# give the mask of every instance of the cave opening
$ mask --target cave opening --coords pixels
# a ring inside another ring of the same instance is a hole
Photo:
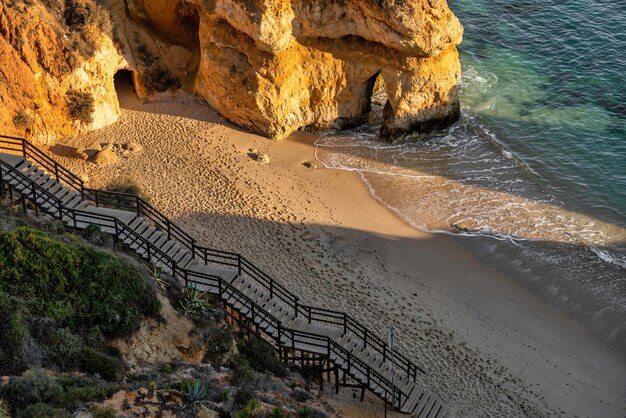
[[[384,108],[387,101],[387,94],[385,88],[385,84],[380,70],[368,80],[367,92],[369,103],[369,111],[367,117],[367,123],[370,125],[379,125],[382,123],[383,119]]]
[[[134,71],[127,69],[121,69],[116,72],[114,76],[114,83],[117,96],[120,107],[125,107],[130,104],[131,101],[138,101],[138,96],[136,91],[135,76]]]

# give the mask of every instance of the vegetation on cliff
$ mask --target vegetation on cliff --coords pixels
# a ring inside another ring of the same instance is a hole
[[[0,374],[20,373],[30,364],[54,365],[64,370],[84,370],[96,372],[113,379],[124,369],[103,346],[104,338],[130,335],[139,325],[140,319],[146,315],[158,315],[159,307],[154,290],[139,271],[125,260],[81,243],[63,243],[41,231],[21,227],[9,232],[0,232],[0,314],[10,319],[0,324],[6,337],[0,341]],[[23,345],[31,345],[29,352],[24,352]],[[36,351],[39,358],[31,358]]]
[[[261,338],[233,329],[226,322],[220,301],[213,296],[193,289],[180,289],[170,277],[144,268],[138,262],[119,253],[120,249],[108,235],[90,227],[73,235],[60,222],[11,216],[0,210],[0,318],[0,376],[8,376],[0,379],[0,417],[10,414],[17,417],[69,417],[80,411],[94,417],[141,414],[154,415],[165,412],[178,417],[213,416],[209,410],[218,411],[221,416],[326,416],[320,412],[302,405],[310,400],[307,381],[291,372],[279,359],[273,347]],[[172,319],[170,303],[179,310],[175,314],[192,324],[189,334],[192,342],[204,355],[193,361],[185,361],[184,356],[192,353],[192,347],[180,348],[183,358],[154,362],[136,362],[127,350],[164,352],[164,344],[175,345],[176,341],[161,341],[155,326],[177,328],[181,323]],[[139,332],[148,334],[147,345],[117,345],[117,341],[132,341]]]

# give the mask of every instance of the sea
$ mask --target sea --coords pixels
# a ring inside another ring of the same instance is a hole
[[[385,96],[375,97],[368,124],[351,130],[327,132],[317,141],[316,156],[327,168],[357,171],[373,196],[414,228],[437,234],[449,234],[479,259],[510,276],[558,310],[582,323],[608,347],[626,354],[626,1],[586,0],[449,0],[449,5],[465,27],[464,39],[459,48],[463,73],[460,89],[462,119],[445,131],[424,135],[414,134],[388,145],[378,138]]]

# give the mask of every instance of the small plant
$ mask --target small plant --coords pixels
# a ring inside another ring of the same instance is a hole
[[[315,411],[307,406],[305,406],[297,410],[297,416],[303,418],[311,418],[314,414]]]
[[[208,301],[206,292],[199,291],[195,286],[193,287],[187,287],[185,290],[185,298],[180,302],[181,310],[188,316],[194,318],[200,318],[204,315],[212,311],[212,305]]]
[[[93,418],[115,418],[116,416],[115,410],[113,407],[109,406],[104,407],[102,406],[96,405],[92,405],[90,409],[91,415],[92,413]]]
[[[38,403],[29,406],[21,412],[20,416],[24,418],[40,418],[44,417],[49,418],[71,418],[72,414],[66,410],[61,408],[56,408],[44,403]],[[94,418],[97,418],[94,414]]]
[[[171,75],[168,70],[158,64],[154,64],[146,69],[143,75],[143,82],[146,88],[150,92],[163,92],[173,87],[176,88],[180,88],[181,84],[179,80]]]
[[[67,328],[59,328],[50,337],[50,341],[48,345],[55,354],[58,362],[63,368],[73,369],[76,365],[79,356],[83,349],[84,345],[83,340],[80,336],[73,333]]]
[[[169,374],[173,372],[174,370],[174,368],[171,363],[162,363],[159,367],[159,369],[162,373]]]
[[[63,392],[63,388],[52,378],[44,371],[40,369],[32,369],[25,372],[19,377],[12,380],[9,385],[0,386],[0,397],[5,400],[15,409],[22,409],[26,408],[30,405],[41,403],[48,403],[60,396]]]
[[[124,363],[118,358],[98,351],[91,348],[85,348],[81,353],[80,357],[81,363],[81,370],[90,373],[99,374],[103,379],[118,381],[122,378],[125,370]]]
[[[250,400],[254,398],[254,392],[247,386],[242,386],[237,392],[235,398],[235,403],[238,408],[243,408]]]
[[[3,318],[0,322],[0,335],[3,335],[0,339],[0,373],[4,375],[19,372],[21,368],[21,350],[23,341],[26,334],[26,330],[21,316],[14,301],[9,295],[4,292],[0,285],[0,318]]]
[[[166,290],[166,288],[171,286],[166,280],[161,277],[161,269],[156,267],[157,266],[153,266],[152,270],[151,270],[146,267],[152,278],[159,286],[160,289],[164,291]]]
[[[280,360],[274,348],[267,342],[261,338],[253,337],[241,344],[240,345],[240,352],[248,361],[252,369],[261,373],[269,373],[281,377],[287,376],[287,368]]]
[[[91,93],[72,90],[68,90],[66,94],[70,118],[88,124],[93,122],[93,114],[95,110],[94,102],[94,98]]]
[[[286,416],[284,412],[281,407],[277,406],[276,406],[269,412],[268,417],[269,418],[285,418]]]
[[[156,391],[158,387],[157,382],[155,381],[152,381],[148,382],[148,388],[152,391]]]
[[[14,126],[19,129],[23,130],[27,130],[33,123],[33,119],[31,115],[25,110],[19,110],[13,117],[12,121]]]
[[[227,388],[225,388],[222,392],[220,398],[222,402],[228,402],[231,398],[231,393],[229,389]]]
[[[239,416],[243,418],[251,418],[255,417],[259,415],[261,411],[261,404],[258,400],[253,398],[249,400],[239,413]]]
[[[195,380],[195,381],[187,383],[185,392],[189,403],[195,403],[203,400],[207,398],[208,391],[206,387],[201,381]]]
[[[236,384],[242,384],[250,380],[252,372],[249,361],[243,356],[239,352],[232,360],[230,365],[233,370],[232,380]]]

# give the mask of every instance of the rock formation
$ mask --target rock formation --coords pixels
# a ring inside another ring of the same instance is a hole
[[[29,134],[42,142],[52,143],[57,136],[71,134],[81,130],[97,129],[112,123],[118,119],[119,108],[113,83],[113,77],[122,59],[112,39],[109,17],[103,9],[94,5],[68,2],[65,8],[60,0],[48,0],[47,5],[38,2],[4,1],[0,3],[0,107],[0,132],[6,134]]]
[[[34,6],[11,2],[0,4],[0,93],[5,109],[0,126],[20,127],[23,114],[33,115],[32,126],[27,127],[33,134],[44,129],[63,135],[79,129],[95,129],[115,120],[118,110],[112,77],[119,68],[133,70],[136,91],[142,98],[158,91],[181,87],[195,92],[231,121],[272,138],[284,138],[300,128],[342,128],[364,123],[370,110],[372,92],[376,83],[383,84],[387,94],[381,137],[391,139],[408,131],[428,131],[458,119],[459,109],[456,86],[461,75],[456,46],[461,40],[462,27],[443,0],[109,0],[116,36],[107,36],[107,31],[84,17],[79,33],[93,41],[92,54],[73,59],[71,40],[77,38],[76,19],[67,8],[102,8],[89,0],[68,0],[59,9],[34,2]],[[93,120],[76,118],[65,97],[69,90],[92,93],[94,98]]]

